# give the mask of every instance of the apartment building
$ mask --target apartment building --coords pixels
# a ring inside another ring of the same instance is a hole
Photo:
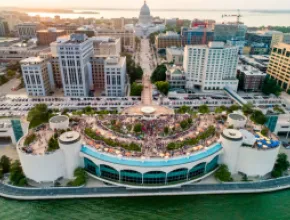
[[[231,88],[236,91],[238,86],[238,81],[236,78],[236,73],[238,61],[238,55],[239,47],[233,47],[227,46],[222,42],[211,42],[207,45],[187,45],[184,50],[184,59],[183,66],[186,77],[186,89],[191,90],[207,91],[210,90],[221,90],[227,86]]]
[[[21,23],[16,26],[16,30],[19,38],[26,40],[33,38],[36,38],[36,33],[41,27],[42,26],[38,23]]]
[[[286,90],[286,91],[290,89],[290,80],[289,82],[290,76],[290,45],[288,44],[283,43],[279,43],[275,45],[274,45],[271,51],[270,60],[268,65],[267,72],[272,78],[276,79],[281,87],[282,88]]]
[[[158,34],[155,39],[155,44],[158,51],[164,49],[164,50],[168,47],[181,47],[181,38],[180,34],[179,34],[175,32],[170,32],[170,31],[163,34]]]
[[[123,30],[105,29],[98,29],[96,35],[97,37],[101,36],[105,36],[113,38],[120,38],[121,44],[121,50],[124,51],[131,51],[131,52],[135,51],[135,34],[134,30]]]
[[[121,52],[121,42],[120,38],[102,37],[94,37],[90,39],[93,41],[94,53],[94,55],[100,56],[98,55],[107,56],[119,56]]]
[[[104,65],[105,79],[105,90],[106,96],[114,96],[112,97],[121,96],[125,96],[127,91],[127,86],[126,65],[126,57],[122,57],[116,56],[114,57],[110,57],[106,58]]]
[[[272,48],[277,44],[279,43],[283,43],[290,44],[290,33],[275,33],[272,35],[271,48]]]
[[[189,28],[185,27],[182,28],[181,31],[182,44],[183,46],[190,45],[196,45],[207,44],[212,41],[214,40],[214,33],[212,29],[213,28],[206,28],[202,26],[198,26],[198,27]],[[206,40],[205,41],[205,42],[202,41]],[[204,38],[205,35],[205,40]]]
[[[63,38],[59,38],[56,44],[59,62],[60,71],[62,76],[62,82],[65,96],[89,96],[90,89],[93,85],[92,82],[92,78],[90,68],[90,59],[93,55],[93,43],[86,35],[82,34],[71,34],[67,39]]]
[[[25,59],[20,62],[24,81],[26,90],[28,95],[31,96],[48,96],[52,90],[53,88],[53,77],[52,73],[48,68],[46,60],[39,57],[31,57],[26,59]]]
[[[55,28],[47,28],[49,29],[39,30],[36,32],[37,40],[37,44],[40,45],[51,45],[49,44],[57,40],[58,37],[66,35],[66,32],[63,30],[59,30]]]
[[[239,80],[239,89],[243,90],[247,92],[250,91],[257,92],[261,91],[263,83],[265,79],[267,74],[263,72],[256,68],[249,65],[238,65],[237,72],[237,73]]]

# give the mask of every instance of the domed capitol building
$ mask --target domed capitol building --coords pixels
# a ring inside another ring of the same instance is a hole
[[[140,11],[139,18],[139,22],[135,25],[134,29],[136,33],[136,36],[141,37],[147,37],[152,33],[165,30],[165,26],[164,24],[160,24],[156,25],[152,23],[152,19],[151,15],[150,10],[145,0],[143,5]]]

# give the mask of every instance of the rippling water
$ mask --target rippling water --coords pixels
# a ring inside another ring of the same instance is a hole
[[[0,220],[56,220],[85,220],[89,219],[102,220],[138,220],[144,219],[148,220],[183,219],[190,219],[199,220],[203,219],[218,220],[220,219],[225,220],[253,220],[266,220],[264,219],[279,220],[290,219],[290,214],[289,210],[290,204],[290,190],[268,194],[234,195],[216,195],[157,197],[114,198],[98,199],[84,199],[44,201],[17,201],[0,199]]]

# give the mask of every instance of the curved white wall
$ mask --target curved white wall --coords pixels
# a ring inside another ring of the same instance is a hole
[[[242,139],[237,141],[233,141],[224,137],[221,134],[221,139],[222,145],[224,150],[222,155],[221,160],[222,163],[227,165],[229,169],[229,171],[233,174],[237,173],[237,163],[239,156],[239,150],[242,144]]]
[[[79,154],[81,149],[81,139],[76,142],[72,144],[64,144],[60,142],[59,143],[60,148],[62,151],[64,155],[65,171],[64,177],[68,179],[73,179],[74,177],[74,170],[79,167],[83,165],[82,164]]]
[[[231,114],[230,113],[227,119],[227,122],[235,128],[244,128],[246,124],[247,120],[247,118],[243,115],[235,113],[233,113]],[[243,120],[237,120],[232,118],[231,115],[235,115],[239,115],[245,119]]]
[[[273,149],[259,150],[255,148],[245,147],[241,147],[239,153],[238,163],[237,168],[238,171],[246,174],[249,176],[263,176],[271,172],[275,164],[280,147],[275,148]]]
[[[63,157],[63,154],[61,150],[58,150],[50,154],[42,155],[37,155],[27,154],[18,149],[18,153],[23,170],[24,173],[26,177],[37,182],[52,182],[56,180],[64,175],[65,169]]]
[[[51,119],[55,118],[54,117],[50,119],[49,124],[51,129],[53,130],[57,129],[55,130],[66,130],[69,126],[69,118],[67,116],[63,116],[61,117],[66,117],[66,120],[65,120],[61,122],[56,122],[56,123],[51,121]],[[59,116],[54,116],[57,117]]]

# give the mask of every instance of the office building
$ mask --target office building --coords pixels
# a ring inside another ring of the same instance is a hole
[[[183,48],[171,47],[167,47],[166,50],[166,58],[168,63],[172,63],[176,65],[181,66],[183,65],[183,55],[184,51]]]
[[[121,41],[119,38],[103,37],[94,37],[90,39],[93,41],[94,53],[94,55],[111,56],[119,56],[121,52]]]
[[[40,45],[51,45],[49,44],[57,40],[57,38],[61,36],[66,35],[66,32],[63,30],[59,30],[55,28],[50,28],[43,30],[39,30],[36,32],[37,40],[37,44]]]
[[[48,96],[52,90],[54,85],[53,84],[54,80],[53,78],[52,71],[48,68],[46,60],[39,57],[32,57],[25,59],[20,62],[22,71],[23,79],[25,84],[25,88],[29,96]]]
[[[105,81],[105,90],[106,96],[114,96],[112,97],[121,96],[125,96],[127,91],[127,86],[126,65],[126,57],[122,57],[117,56],[113,57],[107,57],[104,63]]]
[[[99,30],[98,28],[96,35],[97,37],[104,36],[114,38],[120,38],[121,42],[121,50],[124,51],[131,51],[131,52],[135,51],[135,34],[134,30],[116,30],[105,28],[100,28]]]
[[[92,40],[88,39],[86,35],[82,34],[72,34],[67,38],[59,38],[56,43],[57,50],[62,78],[62,82],[65,96],[89,96],[90,89],[93,85],[89,62],[91,57],[93,56],[93,44]]]
[[[158,34],[155,39],[155,43],[157,50],[157,51],[164,50],[168,47],[181,47],[181,38],[180,34],[173,32],[167,32],[164,34]]]
[[[170,19],[165,19],[165,25],[168,26],[172,27],[176,27],[178,18],[168,18]]]
[[[4,37],[8,35],[9,35],[10,31],[9,30],[8,22],[3,18],[0,17],[0,37]]]
[[[263,72],[256,68],[249,65],[238,65],[237,71],[237,75],[239,80],[239,89],[240,89],[247,92],[250,91],[248,92],[254,91],[252,92],[257,92],[261,91],[263,83],[265,79],[267,74]]]
[[[215,24],[215,20],[205,20],[195,19],[191,21],[191,27],[200,27],[198,26],[207,27],[213,29]]]
[[[287,91],[290,89],[290,80],[289,82],[290,74],[290,45],[288,44],[283,43],[279,43],[275,45],[274,46],[271,51],[270,60],[267,70],[267,73],[273,78],[277,80],[279,85],[284,89]]]
[[[238,85],[238,81],[236,78],[236,73],[238,61],[238,53],[239,49],[236,47],[231,47],[227,46],[222,42],[211,42],[207,45],[187,45],[184,50],[184,60],[183,65],[184,71],[186,75],[186,88],[189,90],[199,90],[203,91],[214,90],[222,90],[226,86],[231,88],[236,92]]]
[[[26,40],[33,38],[36,38],[36,33],[41,27],[39,23],[21,23],[16,26],[17,33],[19,38]]]
[[[196,45],[207,44],[212,41],[214,40],[214,33],[212,29],[210,28],[206,28],[205,30],[205,27],[200,26],[198,27],[191,28],[183,27],[181,30],[182,45],[184,46],[189,45]]]

